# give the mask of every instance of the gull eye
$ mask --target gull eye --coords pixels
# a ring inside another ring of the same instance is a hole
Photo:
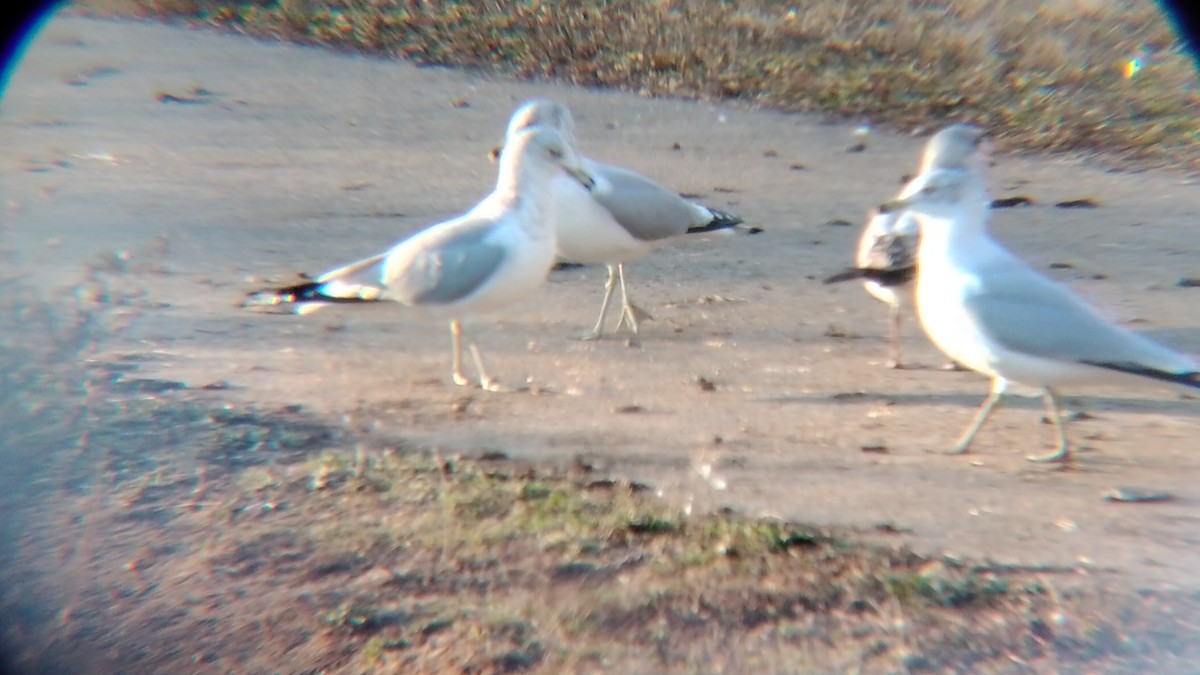
[[[557,159],[561,159],[563,157],[563,153],[562,148],[554,147],[549,148],[549,152],[551,156]]]

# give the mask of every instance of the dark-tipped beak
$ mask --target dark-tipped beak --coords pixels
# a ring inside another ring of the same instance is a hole
[[[898,199],[885,202],[877,207],[877,211],[881,214],[885,214],[892,213],[903,210],[907,207],[907,203],[904,200]]]
[[[595,187],[595,180],[593,176],[582,168],[567,168],[567,171],[587,189],[590,191]]]

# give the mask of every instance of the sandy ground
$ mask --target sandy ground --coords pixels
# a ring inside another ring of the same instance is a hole
[[[671,101],[391,62],[174,27],[60,17],[48,25],[12,78],[0,108],[0,176],[6,241],[18,247],[17,272],[47,288],[66,286],[99,251],[129,251],[142,272],[127,277],[159,304],[124,334],[101,344],[103,359],[135,354],[151,360],[139,375],[202,385],[227,383],[220,396],[268,405],[298,404],[362,431],[365,447],[436,445],[446,452],[500,450],[516,457],[586,458],[661,488],[667,499],[855,528],[929,552],[944,551],[1022,564],[1071,566],[1119,585],[1200,587],[1200,404],[1161,387],[1092,389],[1074,403],[1095,416],[1069,425],[1080,450],[1077,469],[1065,473],[1024,461],[1026,453],[1047,451],[1053,436],[1036,399],[1017,399],[981,433],[972,456],[944,456],[988,389],[983,377],[928,368],[885,369],[886,311],[854,284],[827,288],[819,279],[848,263],[865,209],[891,195],[916,161],[923,139],[874,131],[864,153],[847,153],[855,125],[755,109],[752,105]],[[527,381],[533,391],[498,396],[453,386],[446,326],[412,319],[398,306],[341,307],[304,317],[253,313],[234,306],[245,292],[373,253],[415,230],[466,209],[490,189],[495,173],[487,158],[518,102],[535,95],[557,97],[573,108],[586,154],[638,170],[767,230],[763,235],[680,243],[629,266],[633,297],[655,315],[637,339],[568,340],[591,325],[601,297],[602,267],[554,272],[541,292],[481,329],[481,344],[495,374],[512,385]],[[1027,195],[1036,206],[995,212],[994,234],[1033,264],[1062,280],[1112,316],[1183,350],[1200,353],[1199,289],[1175,286],[1180,277],[1200,276],[1199,186],[1180,173],[1107,171],[1095,160],[1012,156],[1000,149],[992,178],[996,196]],[[1100,495],[1117,484],[1171,492],[1173,502],[1113,505]],[[902,347],[910,361],[934,367],[942,362],[909,313]],[[1098,199],[1097,209],[1059,209],[1055,201]],[[201,102],[160,101],[160,92]]]

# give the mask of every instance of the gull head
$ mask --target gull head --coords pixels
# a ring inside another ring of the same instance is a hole
[[[517,132],[537,126],[545,126],[553,128],[565,136],[569,140],[573,140],[575,128],[574,120],[567,106],[551,99],[532,99],[524,104],[515,111],[510,120],[506,136],[510,137]]]
[[[985,157],[985,149],[983,141],[983,130],[976,126],[965,124],[954,124],[943,129],[929,138],[923,152],[918,173],[925,173],[936,169],[959,168],[968,167],[973,161],[982,165]]]
[[[515,111],[510,120],[506,134],[506,139],[511,139],[515,133],[538,126],[553,128],[563,135],[566,141],[574,145],[575,141],[575,124],[570,111],[564,104],[550,99],[534,99],[525,103]]]
[[[975,179],[970,170],[958,168],[936,169],[920,174],[907,184],[898,197],[879,206],[878,211],[883,214],[898,212],[904,210],[935,216],[942,216],[954,211],[963,202]]]
[[[506,151],[500,155],[501,176],[510,175],[515,176],[531,172],[538,174],[536,180],[544,180],[554,167],[559,167],[589,190],[595,186],[595,179],[583,166],[578,155],[561,133],[550,127],[536,126],[516,133],[508,139]]]
[[[510,143],[516,134],[532,128],[542,126],[552,128],[559,132],[572,147],[576,145],[574,121],[569,109],[565,105],[550,99],[533,99],[521,105],[513,114],[508,124],[504,144]],[[503,150],[503,145],[493,148],[489,153],[489,158],[496,162]]]

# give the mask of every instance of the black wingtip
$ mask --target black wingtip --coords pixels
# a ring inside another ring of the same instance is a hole
[[[264,289],[248,293],[243,300],[242,307],[252,306],[292,304],[306,301],[321,300],[328,300],[320,295],[320,284],[312,281],[286,287],[271,289]]]
[[[313,281],[275,289],[265,289],[248,293],[241,303],[241,307],[288,305],[306,303],[357,303],[374,302],[374,298],[355,296],[343,297],[327,295],[323,291],[324,283]],[[300,275],[304,278],[310,278],[305,275]]]
[[[826,278],[823,283],[830,284],[860,279],[878,282],[884,286],[898,286],[907,283],[915,277],[915,267],[906,267],[904,268],[886,270],[870,268],[850,268]]]
[[[734,228],[743,223],[743,219],[733,214],[715,209],[707,208],[713,215],[711,220],[703,225],[690,228],[687,231],[688,234],[698,234],[721,231]],[[750,228],[749,234],[756,234],[761,231],[761,228]]]
[[[1084,360],[1080,363],[1166,382],[1200,389],[1200,371],[1195,371],[1179,373],[1157,370],[1136,364],[1124,363],[1112,363]]]
[[[866,270],[855,268],[849,268],[845,270],[830,276],[823,280],[823,284],[832,284],[864,278]]]
[[[732,227],[743,223],[744,219],[736,215],[715,209],[710,209],[714,216],[712,223],[724,228]]]

